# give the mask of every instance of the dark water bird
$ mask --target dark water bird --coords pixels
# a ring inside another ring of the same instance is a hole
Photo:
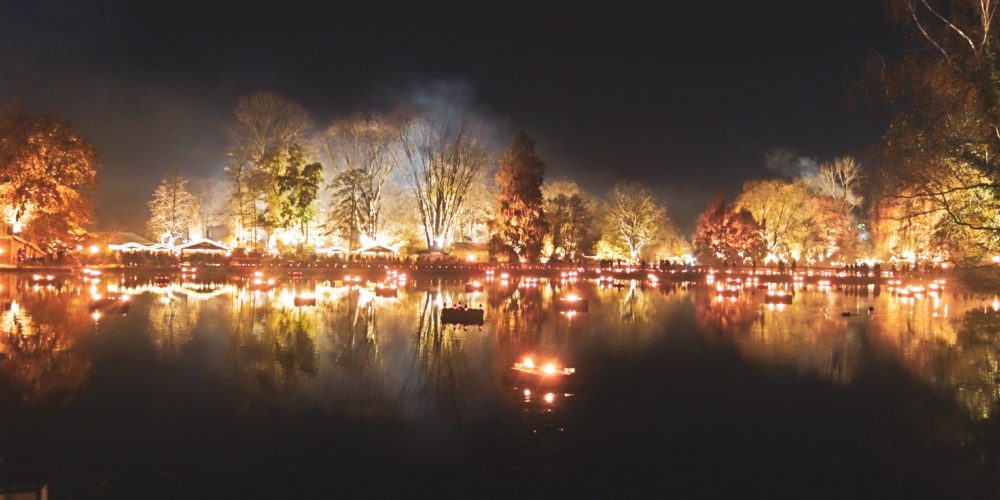
[[[841,316],[846,317],[850,317],[851,315],[851,313],[849,312],[845,312],[841,313]]]

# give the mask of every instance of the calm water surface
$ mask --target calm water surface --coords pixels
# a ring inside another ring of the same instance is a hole
[[[791,305],[764,305],[764,291],[748,287],[736,298],[721,298],[706,281],[625,282],[605,289],[593,281],[487,284],[483,293],[466,293],[462,281],[412,280],[391,297],[333,282],[282,280],[273,290],[255,290],[220,279],[174,278],[170,285],[124,275],[106,275],[92,283],[77,277],[38,287],[26,276],[0,276],[0,479],[45,478],[56,496],[172,497],[241,494],[264,497],[352,495],[399,497],[437,493],[454,496],[632,496],[645,493],[683,497],[996,497],[1000,467],[1000,305],[946,285],[941,293],[905,298],[883,286],[798,284]],[[514,375],[510,367],[526,356],[577,368],[567,383],[548,387]],[[486,325],[465,327],[441,324],[440,307],[458,302],[484,305]],[[88,307],[94,295],[129,294],[127,314],[93,314]],[[556,311],[557,299],[571,292],[589,299],[589,311],[570,316]],[[295,295],[315,292],[316,307],[295,307]]]

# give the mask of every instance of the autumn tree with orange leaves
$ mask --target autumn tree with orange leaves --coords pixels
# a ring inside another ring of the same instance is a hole
[[[98,159],[96,151],[78,132],[65,122],[48,117],[29,113],[16,106],[10,106],[0,112],[0,206],[8,231],[21,234],[44,249],[51,250],[68,247],[83,235],[83,226],[90,221],[91,209],[88,193],[95,183]]]
[[[495,240],[521,258],[533,260],[539,256],[546,231],[546,225],[543,206],[542,186],[545,168],[544,162],[536,155],[533,141],[523,132],[519,132],[515,137],[512,143],[504,153],[500,160],[500,166],[496,178],[499,190],[497,198],[498,216],[494,222]]]

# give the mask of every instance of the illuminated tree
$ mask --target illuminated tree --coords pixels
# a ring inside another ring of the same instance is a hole
[[[980,249],[961,250],[966,245],[979,246],[994,239],[1000,231],[1000,218],[995,217],[1000,204],[997,200],[1000,172],[996,159],[1000,153],[1000,62],[996,57],[998,45],[993,23],[999,2],[992,0],[949,2],[941,0],[894,0],[891,4],[893,17],[906,27],[908,50],[882,72],[884,87],[879,89],[894,113],[886,133],[883,151],[886,167],[880,195],[884,198],[898,198],[899,203],[886,202],[899,216],[921,218],[934,212],[943,216],[935,229],[935,236],[961,254],[983,253]]]
[[[496,219],[497,209],[497,192],[495,180],[486,175],[486,171],[481,171],[470,185],[467,200],[482,200],[475,203],[471,202],[463,204],[456,214],[453,233],[456,241],[485,242],[490,239],[490,224]]]
[[[421,219],[425,241],[429,248],[443,250],[450,240],[457,216],[467,201],[470,187],[490,161],[483,125],[467,115],[458,116],[440,111],[427,113],[411,121],[400,132],[402,154],[397,156],[403,171],[411,187]]]
[[[545,166],[543,161],[535,155],[534,142],[523,132],[519,132],[500,160],[500,167],[496,177],[499,190],[497,197],[498,214],[493,224],[495,237],[500,243],[509,248],[520,257],[530,259],[537,258],[541,248],[546,229],[546,225],[541,188],[543,182]]]
[[[852,157],[848,156],[834,159],[830,162],[821,164],[815,176],[804,179],[804,183],[818,195],[830,198],[839,201],[843,208],[845,215],[850,216],[863,200],[860,194],[860,187],[861,173],[860,166]]]
[[[169,240],[176,238],[189,238],[191,231],[199,222],[200,205],[197,199],[187,188],[188,181],[175,170],[171,170],[160,183],[148,205],[151,214],[147,224],[148,231],[155,240],[165,236]]]
[[[749,181],[744,184],[743,190],[734,203],[736,209],[748,211],[759,226],[759,232],[766,252],[775,256],[787,256],[798,260],[804,248],[811,218],[813,197],[800,184],[778,179]]]
[[[234,112],[235,119],[229,130],[231,142],[226,173],[231,185],[231,195],[237,232],[242,238],[257,242],[259,229],[262,223],[273,221],[273,217],[269,217],[267,199],[277,191],[277,176],[280,172],[274,170],[280,164],[274,158],[294,144],[303,144],[310,126],[308,115],[301,106],[285,98],[270,92],[259,92],[239,99]]]
[[[280,200],[278,204],[281,227],[287,229],[293,225],[297,225],[304,242],[309,236],[309,224],[317,213],[316,202],[320,185],[322,181],[322,166],[319,162],[306,164],[305,157],[300,148],[294,146],[288,149],[287,163],[277,177]]]
[[[383,118],[367,118],[356,117],[336,122],[321,135],[320,146],[327,156],[334,171],[355,171],[351,176],[357,176],[360,200],[363,208],[359,229],[361,233],[373,239],[377,238],[383,231],[383,207],[386,183],[390,177],[396,164],[395,157],[399,148],[399,135],[398,126]]]
[[[707,207],[699,217],[694,242],[699,261],[704,263],[753,262],[761,258],[763,253],[763,241],[761,235],[761,229],[749,211],[742,209],[738,210],[726,203],[724,198],[721,194],[712,198]]]
[[[328,213],[327,229],[331,233],[337,233],[342,238],[346,238],[349,249],[357,248],[359,233],[362,226],[365,213],[365,207],[362,193],[366,178],[365,173],[358,168],[337,173],[329,186],[332,190],[331,203]]]
[[[560,256],[564,256],[574,259],[580,256],[590,235],[590,231],[592,223],[592,214],[588,205],[579,194],[559,194],[546,200],[546,214],[553,247],[553,253]]]
[[[662,229],[667,222],[666,209],[656,201],[647,189],[638,183],[618,183],[611,190],[608,197],[607,226],[605,238],[608,242],[617,243],[627,250],[632,259],[637,259],[644,247],[656,241]]]
[[[0,205],[5,211],[6,221],[15,232],[21,231],[40,245],[52,249],[68,245],[74,239],[82,235],[82,227],[90,219],[90,203],[86,193],[96,182],[97,152],[80,134],[65,122],[42,116],[29,114],[14,106],[0,111]]]

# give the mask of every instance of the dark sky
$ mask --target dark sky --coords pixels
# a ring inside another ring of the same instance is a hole
[[[862,77],[866,61],[877,51],[891,51],[893,41],[881,0],[663,2],[657,7],[608,1],[598,10],[579,2],[561,4],[468,2],[430,7],[423,2],[324,2],[313,5],[279,0],[255,6],[248,2],[80,2],[39,0],[0,4],[0,101],[16,99],[29,109],[54,113],[70,120],[97,146],[103,159],[96,201],[98,227],[142,227],[146,201],[165,170],[175,167],[199,181],[220,176],[226,142],[224,127],[240,94],[270,89],[302,103],[320,126],[340,114],[385,108],[423,89],[443,89],[474,98],[506,137],[521,128],[534,137],[552,176],[570,176],[599,195],[617,178],[646,182],[661,196],[682,228],[689,231],[708,197],[719,190],[734,195],[745,179],[770,175],[762,158],[776,147],[823,160],[843,153],[862,156],[878,138],[882,125],[871,112],[851,106],[851,89]]]

